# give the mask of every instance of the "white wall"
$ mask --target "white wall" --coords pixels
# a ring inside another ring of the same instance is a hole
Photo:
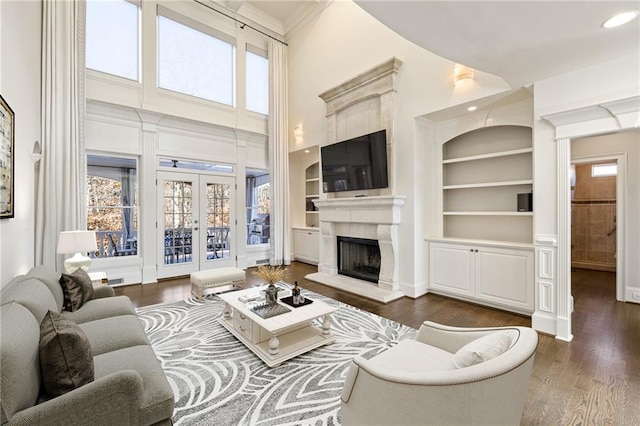
[[[424,206],[422,198],[428,189],[424,183],[430,164],[420,140],[414,135],[415,117],[453,105],[508,89],[502,79],[480,72],[476,72],[476,80],[469,85],[455,88],[452,81],[454,63],[432,54],[397,35],[350,1],[335,1],[318,16],[289,39],[289,104],[290,150],[294,151],[311,146],[324,146],[327,142],[326,115],[325,105],[318,95],[395,56],[403,62],[398,74],[397,95],[398,106],[396,142],[392,167],[397,195],[406,196],[407,200],[402,212],[402,225],[400,229],[400,284],[405,293],[416,296],[424,292],[426,282],[425,271],[426,255],[423,238]],[[293,128],[301,123],[304,129],[304,143],[296,144],[293,137]],[[304,178],[292,174],[292,180]]]
[[[33,148],[34,142],[40,138],[40,86],[41,8],[40,1],[0,1],[0,50],[1,54],[0,69],[0,93],[15,113],[15,189],[15,218],[0,220],[0,285],[6,284],[13,276],[27,272],[34,262],[35,167],[30,158]]]

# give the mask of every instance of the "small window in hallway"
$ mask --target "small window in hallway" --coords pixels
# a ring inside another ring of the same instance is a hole
[[[594,164],[592,167],[592,177],[600,177],[617,176],[617,163],[608,163],[606,164]]]

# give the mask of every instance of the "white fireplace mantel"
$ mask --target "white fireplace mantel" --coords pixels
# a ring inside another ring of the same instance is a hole
[[[401,222],[401,211],[407,197],[399,196],[369,196],[362,197],[338,198],[314,201],[319,211],[321,245],[320,250],[320,262],[318,266],[318,273],[310,274],[308,278],[316,281],[380,301],[387,302],[405,296],[399,289],[398,272],[398,226]],[[381,264],[378,285],[363,282],[359,280],[338,275],[337,254],[337,236],[372,239],[378,241],[381,257]]]
[[[320,222],[337,222],[360,223],[395,225],[400,223],[401,217],[401,209],[405,202],[406,197],[396,196],[388,195],[390,196],[371,196],[327,199],[321,200],[320,199],[312,200],[319,210],[319,218]]]

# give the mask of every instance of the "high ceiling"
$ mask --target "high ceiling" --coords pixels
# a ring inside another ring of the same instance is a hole
[[[514,88],[584,67],[640,52],[640,19],[618,28],[607,30],[600,27],[604,20],[619,12],[640,8],[640,1],[607,1],[585,0],[559,1],[525,1],[521,0],[501,1],[470,0],[466,1],[450,1],[356,0],[357,4],[381,22],[405,38],[440,56],[476,69],[500,76]],[[227,3],[249,4],[283,23],[283,29],[291,28],[297,20],[328,0],[287,1],[253,0]]]
[[[640,8],[640,2],[636,1],[395,1],[367,1],[357,0],[358,4],[377,19],[402,36],[438,55],[474,68],[500,76],[514,88],[580,68],[604,62],[615,58],[640,53],[640,19],[618,28],[606,30],[600,26],[605,20],[619,12]]]

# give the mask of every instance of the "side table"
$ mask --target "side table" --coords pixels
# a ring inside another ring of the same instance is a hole
[[[108,285],[108,280],[106,272],[89,272],[88,274],[91,280],[93,285],[97,285],[102,284]]]

